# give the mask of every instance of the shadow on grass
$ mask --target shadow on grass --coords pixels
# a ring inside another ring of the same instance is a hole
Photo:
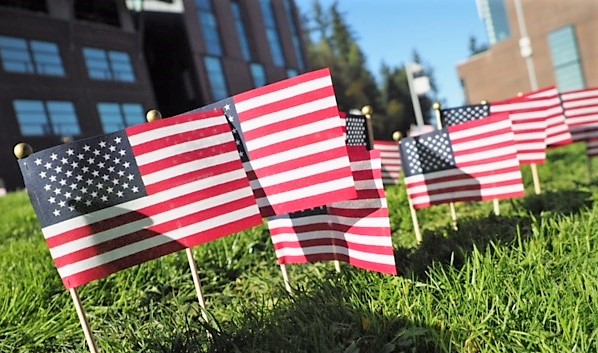
[[[538,215],[544,212],[549,212],[566,215],[576,214],[587,208],[591,208],[593,205],[593,196],[591,192],[579,190],[560,190],[558,191],[548,191],[538,195],[531,195],[524,198],[521,202],[521,206],[533,214]]]
[[[450,226],[432,231],[425,231],[423,235],[423,242],[416,248],[399,248],[395,250],[395,258],[399,273],[407,277],[411,277],[420,281],[427,281],[427,271],[435,263],[461,268],[474,247],[481,251],[485,250],[491,244],[500,244],[504,246],[511,246],[520,239],[525,240],[529,239],[533,233],[531,227],[532,221],[531,217],[512,216],[508,217],[498,216],[491,214],[487,218],[481,219],[459,220],[457,231]]]
[[[437,353],[450,351],[450,338],[449,331],[418,324],[402,318],[391,305],[387,312],[374,302],[386,300],[378,297],[380,282],[378,274],[359,271],[344,271],[340,274],[332,273],[326,278],[312,283],[310,288],[296,289],[292,295],[281,292],[277,301],[266,303],[256,303],[250,307],[245,307],[241,320],[237,323],[227,322],[212,330],[212,343],[208,352],[327,352],[352,353],[385,352],[422,352]],[[396,297],[401,297],[401,293],[395,293]]]

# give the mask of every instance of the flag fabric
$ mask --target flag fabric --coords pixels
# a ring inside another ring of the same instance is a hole
[[[369,131],[367,125],[367,118],[362,114],[345,113],[339,111],[339,115],[342,121],[342,130],[345,137],[345,142],[347,146],[365,146],[369,150],[373,148],[370,145]]]
[[[580,90],[572,91],[561,93],[561,97],[567,124],[568,124],[574,141],[586,141],[598,139],[598,88],[589,88]]]
[[[380,151],[381,159],[381,169],[382,181],[384,185],[397,185],[399,182],[401,166],[401,162],[398,143],[393,141],[388,141],[374,140],[374,149]]]
[[[399,142],[406,189],[414,208],[419,209],[438,204],[460,201],[483,201],[497,199],[504,199],[524,196],[524,189],[509,115],[504,113],[490,115],[489,117],[456,125],[415,137],[406,137]]]
[[[349,159],[347,154],[337,105],[329,70],[323,69],[298,76],[246,92],[196,110],[197,111],[224,110],[232,125],[246,171],[263,217],[294,212],[356,197]]]
[[[488,104],[484,103],[485,104],[478,104],[447,108],[441,109],[439,110],[442,127],[448,127],[479,119],[484,118],[490,115],[490,109]]]
[[[593,138],[586,141],[586,153],[588,157],[594,157],[598,156],[598,138]]]
[[[572,136],[568,124],[567,124],[562,104],[561,97],[556,87],[549,87],[543,89],[525,94],[523,98],[533,99],[540,98],[545,100],[542,101],[546,106],[547,121],[546,134],[546,143],[547,147],[558,147],[567,145],[573,142]]]
[[[318,208],[296,213],[268,218],[268,225],[279,264],[296,264],[335,260],[343,261],[359,268],[389,274],[397,274],[386,199],[381,178],[381,164],[379,152],[375,150],[368,151],[362,146],[347,146],[358,196],[352,200],[334,203]]]
[[[490,110],[491,114],[505,112],[509,114],[512,124],[512,130],[514,134],[515,143],[517,150],[517,157],[521,165],[538,164],[544,164],[546,155],[547,120],[547,107],[551,106],[552,102],[539,97],[534,99],[522,97],[517,97],[503,101],[490,103]]]
[[[43,150],[19,161],[25,184],[51,254],[66,289],[74,288],[124,269],[188,247],[192,247],[261,224],[262,220],[240,160],[230,128],[223,113],[195,113],[135,126],[114,133],[85,139]]]

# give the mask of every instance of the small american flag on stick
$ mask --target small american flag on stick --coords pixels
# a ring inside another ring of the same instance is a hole
[[[567,123],[570,129],[574,141],[586,141],[598,139],[598,88],[589,88],[587,89],[565,92],[561,94],[562,102]]]
[[[240,160],[230,128],[223,113],[194,113],[132,127],[110,134],[85,139],[43,150],[19,161],[25,183],[52,257],[66,288],[71,289],[124,269],[170,253],[201,244],[261,224],[262,220]]]
[[[458,107],[446,108],[439,110],[441,119],[442,127],[448,127],[479,119],[484,118],[490,115],[490,108],[488,104],[475,104],[473,105],[467,105]]]
[[[400,177],[401,162],[398,143],[394,141],[390,141],[374,140],[374,149],[380,151],[381,159],[382,180],[384,185],[397,185]]]
[[[546,155],[547,120],[547,103],[542,99],[531,99],[520,97],[503,101],[490,103],[490,109],[491,113],[508,113],[511,120],[517,152],[517,156],[521,165],[538,164],[544,164]]]
[[[524,196],[524,192],[519,163],[516,157],[516,151],[511,124],[508,114],[493,114],[489,117],[445,128],[418,136],[405,138],[400,141],[400,150],[407,192],[415,209],[421,209],[432,205],[460,201],[481,201],[519,197]]]
[[[573,142],[572,136],[568,125],[566,121],[560,95],[556,87],[549,87],[544,89],[524,94],[523,98],[535,100],[546,107],[547,120],[546,135],[546,143],[547,147],[558,147],[567,145]]]
[[[368,151],[362,146],[347,146],[357,191],[357,199],[334,203],[315,209],[269,218],[268,223],[279,264],[304,263],[332,260],[338,260],[346,262],[363,269],[390,274],[397,274],[390,230],[387,205],[381,178],[381,170],[379,152],[374,150]]]
[[[325,69],[305,74],[246,92],[199,109],[199,111],[224,110],[232,125],[245,169],[262,215],[266,217],[278,214],[285,214],[334,202],[354,198],[356,194],[337,105],[329,71]]]

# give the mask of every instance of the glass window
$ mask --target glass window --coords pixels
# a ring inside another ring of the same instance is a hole
[[[222,64],[219,58],[215,57],[204,57],[204,64],[208,75],[211,88],[212,94],[214,101],[219,101],[226,98],[229,96],[225,77],[223,69]]]
[[[103,80],[111,80],[127,82],[135,82],[135,77],[132,65],[128,53],[117,51],[106,51],[102,49],[92,48],[83,48],[83,52],[90,79]]]
[[[125,103],[121,104],[117,103],[98,103],[97,107],[104,133],[109,133],[121,130],[129,126],[140,124],[145,122],[142,106],[140,104],[130,103]]]
[[[46,105],[55,136],[56,135],[65,136],[75,136],[80,134],[80,130],[76,113],[72,102],[64,101],[48,101]]]
[[[44,75],[59,76],[64,76],[65,73],[58,47],[55,43],[34,40],[28,41],[24,39],[4,36],[0,36],[0,56],[2,59],[4,70],[8,72],[31,73],[36,73]]]
[[[575,32],[573,26],[568,26],[549,33],[549,42],[555,75],[558,88],[562,91],[567,91],[585,88],[585,82],[580,59]]]
[[[63,76],[65,74],[60,54],[59,53],[58,47],[55,43],[40,41],[32,41],[30,43],[34,61],[36,66],[36,71],[41,74],[57,76]]]
[[[267,39],[270,47],[273,60],[274,64],[279,67],[285,67],[285,59],[280,38],[278,32],[276,21],[270,0],[260,0],[260,5],[266,31]]]
[[[267,84],[267,79],[265,70],[263,65],[262,65],[258,63],[252,63],[250,67],[254,85],[254,87],[259,87],[263,86]]]
[[[199,21],[202,31],[207,53],[211,55],[222,56],[223,52],[218,27],[217,19],[213,11],[211,0],[196,0]]]
[[[252,54],[250,49],[249,40],[243,19],[242,12],[239,3],[236,1],[231,2],[233,16],[237,33],[240,43],[241,47],[241,51],[243,58],[247,61],[251,61],[252,57]]]
[[[13,104],[22,135],[27,136],[60,135],[58,136],[75,136],[80,134],[80,129],[77,116],[72,102],[64,101],[50,101],[46,102],[35,100],[14,100]]]
[[[479,6],[481,15],[485,23],[489,41],[491,45],[499,41],[509,38],[511,35],[509,21],[505,5],[505,0],[479,0]]]

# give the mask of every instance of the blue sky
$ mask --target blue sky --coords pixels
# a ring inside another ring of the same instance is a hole
[[[381,63],[384,62],[391,66],[401,66],[411,61],[414,49],[418,52],[424,65],[433,68],[438,88],[438,97],[444,100],[447,106],[457,106],[463,104],[463,96],[456,69],[457,64],[467,59],[469,55],[469,39],[473,34],[481,45],[487,43],[487,37],[483,22],[478,15],[475,0],[338,0],[339,8],[346,16],[347,21],[354,33],[361,48],[366,55],[368,67],[374,75],[378,76]],[[313,0],[294,0],[301,12],[306,13],[311,9]],[[319,0],[327,8],[335,0]]]

